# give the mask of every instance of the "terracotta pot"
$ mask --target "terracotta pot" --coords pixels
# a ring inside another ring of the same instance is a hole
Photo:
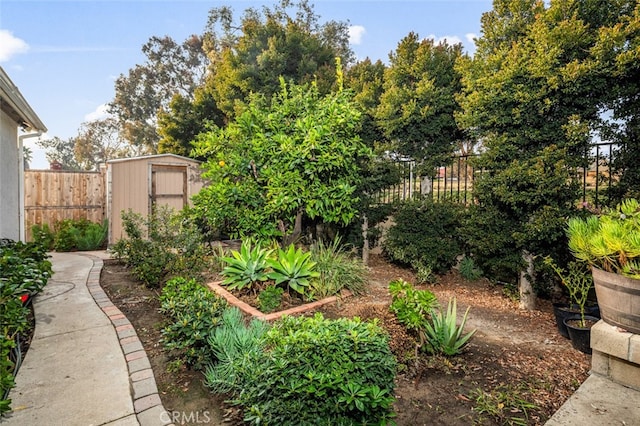
[[[602,319],[608,324],[619,327],[635,334],[640,334],[640,280],[630,278],[619,274],[607,272],[597,268],[593,267],[592,272],[595,289]]]

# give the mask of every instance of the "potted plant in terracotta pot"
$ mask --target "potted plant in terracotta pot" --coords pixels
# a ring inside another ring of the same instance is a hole
[[[556,273],[560,278],[562,283],[568,291],[570,302],[569,307],[565,313],[561,318],[556,318],[560,333],[564,335],[560,327],[560,319],[564,327],[564,331],[571,340],[573,347],[585,353],[591,353],[590,340],[590,330],[592,326],[596,324],[599,318],[589,315],[587,311],[587,305],[590,291],[593,287],[593,279],[586,264],[579,262],[570,262],[567,267],[566,271],[556,265],[549,257],[544,260]]]
[[[569,248],[577,259],[588,263],[591,267],[597,297],[602,319],[608,324],[619,327],[635,334],[640,334],[640,203],[635,199],[626,199],[614,209],[607,209],[599,214],[594,214],[586,218],[571,218],[568,223]]]

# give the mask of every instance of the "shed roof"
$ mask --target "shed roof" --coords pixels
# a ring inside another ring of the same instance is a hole
[[[4,111],[18,123],[23,127],[25,131],[37,131],[46,132],[47,128],[29,105],[13,82],[11,80],[2,67],[0,67],[0,109]]]
[[[143,156],[138,157],[124,158],[108,160],[107,163],[115,163],[131,161],[150,160],[157,159],[170,158],[174,158],[178,160],[191,162],[196,163],[201,163],[201,161],[171,153],[167,153],[165,154],[159,154]]]

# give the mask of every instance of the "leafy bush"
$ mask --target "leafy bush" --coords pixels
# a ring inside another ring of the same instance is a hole
[[[438,301],[434,294],[428,290],[418,290],[414,288],[412,284],[400,279],[389,282],[389,290],[392,297],[392,302],[389,309],[396,315],[399,321],[409,329],[419,333],[425,328],[432,311],[439,306]]]
[[[466,251],[472,254],[475,264],[482,270],[485,275],[495,280],[508,283],[517,283],[520,269],[522,268],[522,255],[511,233],[504,231],[509,229],[513,230],[518,226],[516,222],[512,220],[503,212],[496,208],[473,205],[469,207],[468,215],[464,216],[463,227]]]
[[[61,252],[65,252],[77,250],[96,250],[104,247],[106,241],[108,229],[108,220],[105,219],[102,223],[94,223],[84,219],[65,219],[55,223],[53,231],[49,228],[48,224],[39,225],[37,224],[32,226],[32,232],[33,240],[42,245],[47,249]]]
[[[17,337],[28,330],[29,325],[27,320],[28,310],[25,306],[21,297],[25,295],[34,295],[42,290],[52,274],[51,264],[47,259],[45,247],[35,243],[25,243],[2,240],[0,247],[0,325],[2,333],[0,335],[0,415],[10,409],[10,401],[7,397],[9,391],[14,385],[14,376],[15,364],[10,355],[17,349]]]
[[[201,368],[213,360],[213,353],[208,343],[208,339],[211,333],[221,322],[223,312],[227,306],[226,301],[192,279],[188,280],[181,277],[177,277],[168,281],[163,288],[160,298],[161,306],[160,311],[168,317],[167,323],[162,330],[163,342],[168,349],[177,350],[187,363],[197,368]]]
[[[54,245],[55,237],[55,233],[50,229],[49,225],[45,223],[41,225],[37,224],[34,224],[31,229],[32,237],[32,241],[42,246],[48,250],[52,250]]]
[[[279,307],[282,301],[282,296],[284,291],[281,287],[277,287],[273,285],[269,285],[262,291],[258,295],[259,310],[264,313],[268,313],[274,310]]]
[[[127,238],[121,239],[110,249],[114,256],[131,268],[132,276],[149,287],[159,287],[163,281],[175,276],[181,276],[198,280],[202,280],[201,272],[206,269],[207,261],[211,254],[211,250],[203,243],[201,234],[195,224],[188,218],[179,212],[175,212],[167,206],[162,206],[156,209],[146,218],[130,210],[121,212],[124,228]]]
[[[75,247],[79,250],[95,250],[103,247],[107,237],[108,227],[108,221],[105,219],[102,224],[94,223],[88,223],[84,229],[72,227],[72,233],[75,243]]]
[[[429,268],[436,274],[447,272],[455,263],[457,256],[463,253],[463,246],[461,242],[461,220],[464,207],[448,202],[436,202],[429,198],[403,202],[393,216],[395,223],[388,230],[382,245],[385,253],[391,260],[404,264],[409,265],[415,269],[424,268]]]
[[[275,280],[276,285],[286,283],[287,287],[306,298],[308,297],[308,289],[310,285],[310,279],[316,278],[320,275],[315,269],[315,263],[310,258],[312,254],[295,248],[294,244],[290,244],[286,252],[281,249],[277,250],[277,259],[267,259],[267,264],[271,267],[272,271],[267,274],[268,278]]]
[[[426,350],[431,353],[452,356],[459,354],[470,339],[475,333],[475,329],[463,336],[462,334],[469,310],[468,307],[459,326],[456,324],[457,318],[456,299],[450,300],[446,312],[439,311],[431,313],[431,321],[426,323],[424,330],[426,337]]]
[[[253,243],[250,239],[245,239],[242,243],[240,251],[231,250],[232,257],[222,258],[226,264],[221,273],[224,277],[222,284],[226,286],[231,290],[241,290],[247,288],[251,288],[256,282],[265,282],[268,278],[267,271],[268,265],[267,260],[271,253],[271,251],[262,247],[260,242]]]
[[[474,260],[470,256],[465,256],[460,262],[459,267],[459,271],[462,277],[467,280],[472,281],[480,279],[482,276],[482,271],[476,267]]]
[[[311,246],[311,258],[316,264],[315,268],[319,275],[315,279],[311,281],[310,290],[310,294],[312,298],[323,298],[332,295],[338,294],[342,289],[346,289],[355,294],[363,294],[366,287],[367,270],[365,266],[359,258],[355,258],[342,247],[340,238],[336,238],[329,244],[319,241]]]
[[[233,403],[244,407],[245,421],[254,424],[298,425],[303,424],[338,425],[351,424],[385,424],[392,415],[393,392],[396,362],[388,347],[388,335],[375,323],[368,323],[355,319],[327,320],[319,313],[312,317],[284,317],[263,333],[251,331],[254,325],[247,328],[237,323],[235,329],[218,329],[210,340],[219,359],[231,354],[224,363],[213,366],[206,371],[207,382],[215,392],[230,392]]]

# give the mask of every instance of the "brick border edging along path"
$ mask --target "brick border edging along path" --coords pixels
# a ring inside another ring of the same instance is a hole
[[[155,379],[149,360],[133,326],[124,314],[111,301],[100,285],[100,276],[104,263],[101,258],[88,254],[78,253],[94,261],[88,277],[86,285],[95,302],[111,322],[116,332],[120,346],[127,364],[132,401],[136,417],[141,426],[172,425],[169,414],[165,409],[160,398]]]

